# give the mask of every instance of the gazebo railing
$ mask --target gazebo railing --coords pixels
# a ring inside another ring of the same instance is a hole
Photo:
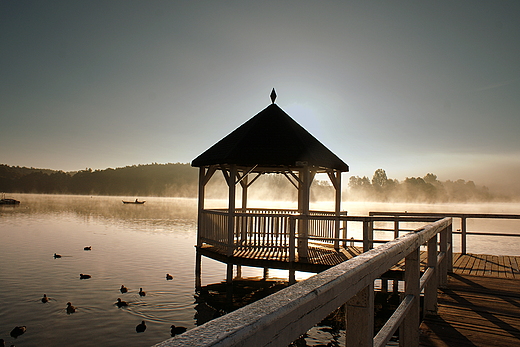
[[[345,211],[338,217],[334,212],[326,211],[311,211],[308,216],[301,215],[295,210],[257,209],[237,210],[233,215],[234,226],[232,239],[228,236],[230,219],[227,209],[203,210],[199,226],[198,245],[206,244],[225,249],[228,255],[232,255],[235,249],[277,249],[287,253],[293,262],[297,254],[301,257],[306,257],[309,244],[333,245],[337,250],[342,243],[345,248],[355,242],[362,245],[363,251],[367,251],[373,248],[375,243],[387,242],[389,240],[374,240],[373,221],[394,221],[396,217],[372,216],[347,216]],[[357,222],[362,224],[362,239],[347,238],[347,222]],[[440,218],[410,216],[400,218],[401,221],[412,222],[426,222],[435,220]],[[231,245],[229,239],[233,240]]]

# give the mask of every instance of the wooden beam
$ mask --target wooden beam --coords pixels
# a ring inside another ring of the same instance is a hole
[[[241,183],[241,181],[251,173],[258,165],[255,165],[245,173],[242,176],[237,170],[237,174],[238,180],[234,183],[236,184]]]
[[[217,165],[212,165],[208,167],[207,170],[202,179],[202,181],[199,178],[199,182],[202,182],[203,185],[205,186],[209,181],[216,171],[218,167]],[[199,169],[203,169],[203,167],[202,167]]]

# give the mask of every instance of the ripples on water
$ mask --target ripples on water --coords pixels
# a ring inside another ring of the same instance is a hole
[[[145,205],[123,205],[120,197],[33,195],[16,195],[23,202],[18,206],[0,206],[0,276],[2,288],[0,299],[0,338],[6,339],[7,345],[28,346],[145,346],[154,344],[169,338],[169,326],[173,324],[192,328],[195,324],[194,273],[197,203],[195,199],[155,198],[138,197],[147,201]],[[502,206],[466,205],[426,205],[429,211],[508,213],[518,213],[518,205],[506,204]],[[361,215],[373,210],[425,212],[425,205],[413,205],[346,203],[350,215]],[[203,258],[202,271],[203,285],[221,282],[225,276],[225,265]],[[337,342],[342,333],[331,332],[326,328],[314,328],[307,339],[308,346],[319,346],[325,335]],[[27,325],[27,332],[15,340],[8,335],[11,330],[16,325]],[[494,246],[510,248],[518,253],[518,243],[496,241]],[[143,320],[147,321],[147,330],[139,335],[135,331],[135,326]],[[262,269],[242,269],[242,276],[259,275]],[[119,297],[129,303],[128,307],[118,308],[114,304]],[[78,312],[68,315],[65,309],[70,300]],[[270,270],[272,277],[287,277],[284,271]],[[92,274],[92,279],[80,280],[79,273]],[[44,293],[52,299],[44,305],[40,300]],[[119,290],[123,283],[130,291],[123,295]],[[509,225],[505,225],[497,231],[513,231]],[[140,286],[148,294],[141,298],[138,293]],[[167,272],[175,278],[168,282],[165,277]],[[53,253],[60,253],[63,257],[54,260]],[[92,246],[92,251],[83,251],[84,246]],[[315,206],[314,208],[331,209],[332,207]],[[307,274],[299,274],[299,279],[306,278]]]

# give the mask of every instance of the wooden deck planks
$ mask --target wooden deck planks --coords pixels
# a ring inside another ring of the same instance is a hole
[[[454,253],[453,258],[453,272],[457,274],[515,279],[520,279],[520,257],[513,256],[477,254],[466,254]],[[338,251],[328,246],[324,247],[312,246],[309,250],[308,258],[306,259],[306,263],[329,267],[335,265],[352,258],[362,253],[362,249],[358,247],[354,247],[342,248]],[[275,261],[283,263],[288,263],[289,255],[286,249],[277,247],[271,248],[261,248],[239,247],[234,252],[234,258]],[[226,255],[226,249],[206,245],[202,248],[221,255]],[[423,251],[421,254],[421,268],[424,270],[427,264],[427,252]],[[392,270],[404,271],[404,259],[394,266]]]
[[[508,278],[498,278],[457,274],[452,274],[449,279],[448,288],[440,291],[438,316],[429,316],[424,319],[421,325],[421,335],[420,346],[515,346],[520,345],[520,289],[520,280]]]
[[[518,268],[518,257],[514,256],[504,256],[473,254],[454,254],[453,272],[459,274],[505,278],[520,278],[520,272]]]

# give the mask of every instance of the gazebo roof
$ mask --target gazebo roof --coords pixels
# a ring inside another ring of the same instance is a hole
[[[295,168],[308,165],[323,169],[333,169],[345,172],[349,169],[347,164],[345,163],[294,120],[278,106],[273,103],[243,124],[211,147],[192,161],[191,166],[198,167],[213,165],[234,165],[248,167],[257,167],[263,171],[278,171],[284,168]]]

